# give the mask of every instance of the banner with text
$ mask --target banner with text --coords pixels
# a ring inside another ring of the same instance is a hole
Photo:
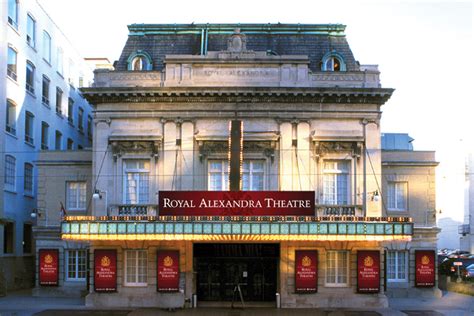
[[[159,215],[184,216],[289,216],[314,216],[314,191],[159,191]]]
[[[163,250],[157,252],[157,292],[175,292],[179,290],[179,251],[175,250]]]
[[[376,293],[380,292],[380,252],[375,250],[373,251],[357,251],[357,264],[358,272],[357,285],[357,289],[358,293]]]
[[[317,292],[317,287],[318,277],[317,272],[318,256],[318,252],[314,250],[296,250],[295,253],[295,293],[313,293]]]
[[[415,286],[418,287],[435,287],[435,252],[428,250],[415,250]]]
[[[59,253],[58,249],[39,249],[39,284],[43,286],[57,286],[59,277]]]
[[[96,249],[94,252],[94,288],[95,292],[113,292],[117,291],[117,254],[116,250],[112,249]]]

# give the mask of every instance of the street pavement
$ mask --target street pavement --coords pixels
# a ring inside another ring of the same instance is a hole
[[[37,297],[32,297],[29,290],[10,293],[5,297],[0,297],[0,316],[90,316],[200,316],[264,316],[268,315],[285,316],[403,316],[474,316],[474,296],[465,295],[451,292],[443,292],[443,297],[430,299],[424,298],[398,298],[389,300],[389,308],[378,309],[369,307],[362,309],[281,309],[267,307],[263,308],[257,308],[235,309],[219,307],[205,307],[170,311],[152,308],[129,309],[125,308],[107,310],[101,309],[91,309],[85,307],[83,298]]]

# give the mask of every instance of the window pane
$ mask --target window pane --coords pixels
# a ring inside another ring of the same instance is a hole
[[[13,103],[8,100],[7,99],[7,104],[6,123],[6,131],[14,135],[16,135],[16,107]]]
[[[17,26],[18,22],[18,4],[17,0],[8,0],[8,22],[16,28],[19,26]]]
[[[35,67],[29,62],[27,62],[26,69],[26,90],[32,93],[34,93],[34,79]]]
[[[43,56],[45,60],[49,63],[51,63],[51,38],[49,34],[45,31],[43,33]]]
[[[7,71],[7,75],[11,78],[15,80],[17,79],[17,54],[15,50],[9,46],[8,51]]]
[[[5,157],[5,161],[4,182],[7,189],[14,190],[15,188],[15,178],[16,164],[16,160],[13,156],[7,155]]]
[[[27,42],[30,46],[35,47],[36,37],[36,23],[34,19],[29,15],[27,15]]]

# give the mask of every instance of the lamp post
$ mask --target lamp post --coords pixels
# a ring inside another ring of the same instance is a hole
[[[98,189],[95,189],[92,198],[96,201],[102,198],[104,193],[105,195],[105,201],[106,215],[109,216],[108,202],[107,199],[107,192],[106,190],[102,191]]]

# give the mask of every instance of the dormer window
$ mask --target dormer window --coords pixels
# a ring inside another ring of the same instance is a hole
[[[332,72],[346,71],[346,66],[342,57],[342,56],[335,52],[330,52],[323,57],[321,65],[321,70],[324,71],[334,71]]]
[[[130,56],[128,60],[128,70],[135,71],[147,71],[152,69],[151,57],[146,53],[144,52],[138,51]]]

